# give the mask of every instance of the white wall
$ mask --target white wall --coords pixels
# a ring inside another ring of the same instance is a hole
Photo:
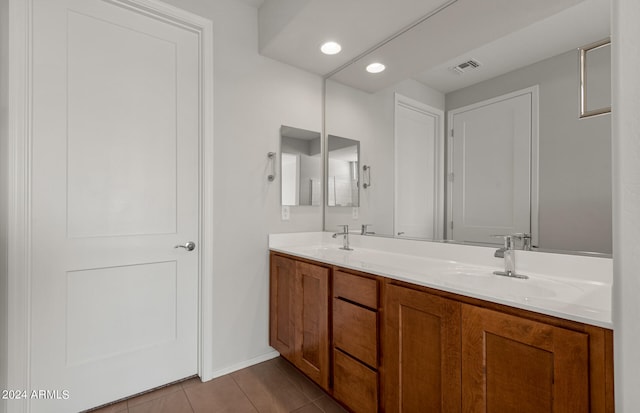
[[[268,345],[268,260],[267,234],[273,232],[315,231],[322,229],[322,209],[317,207],[291,207],[291,221],[281,222],[280,217],[280,181],[268,182],[268,151],[278,151],[281,124],[309,130],[322,130],[322,78],[258,55],[257,9],[235,0],[166,0],[170,4],[212,20],[214,31],[214,225],[214,348],[205,350],[213,352],[213,369],[220,372],[271,351]]]
[[[353,220],[351,207],[328,207],[325,218],[325,228],[330,231],[337,230],[338,225],[347,224],[355,230],[359,230],[361,224],[374,224],[369,230],[380,234],[393,235],[394,169],[393,159],[394,143],[394,93],[398,93],[436,108],[444,109],[444,95],[414,80],[407,80],[373,94],[356,89],[328,79],[326,87],[326,133],[360,141],[360,174],[362,178],[362,165],[371,166],[371,188],[363,189],[361,180],[359,218]]]
[[[8,279],[7,256],[7,205],[8,199],[6,195],[8,190],[7,174],[8,156],[7,150],[8,118],[8,4],[8,0],[0,0],[0,391],[7,388],[7,365],[8,327]],[[7,409],[5,400],[0,400],[0,412],[4,413]]]
[[[614,236],[613,240],[614,264],[613,317],[615,334],[614,343],[616,412],[621,413],[632,413],[640,411],[640,326],[640,121],[640,79],[637,69],[640,65],[640,49],[637,44],[640,37],[640,2],[636,0],[613,0],[613,19],[613,144],[613,220]]]
[[[446,107],[447,111],[539,84],[539,247],[547,249],[590,251],[611,253],[611,198],[611,115],[579,119],[579,89],[578,50],[572,50],[559,55],[446,95]],[[601,64],[609,66],[609,59],[604,59]]]

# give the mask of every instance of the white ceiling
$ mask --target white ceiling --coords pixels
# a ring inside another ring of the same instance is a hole
[[[430,17],[422,23],[400,35],[335,74],[332,78],[342,83],[370,92],[374,92],[410,77],[427,84],[445,93],[492,77],[603,38],[609,34],[610,0],[455,0],[452,4]],[[443,0],[265,0],[259,9],[261,54],[321,75],[326,75],[447,3]],[[483,65],[473,73],[455,74],[449,68],[471,58],[478,60]],[[335,40],[343,45],[343,51],[335,56],[325,56],[318,49],[325,40]],[[387,67],[387,71],[376,75],[365,73],[364,67],[373,61],[382,61]]]
[[[452,0],[265,0],[259,9],[259,42],[261,54],[320,75],[325,75],[339,67],[388,38],[401,29],[417,21],[422,17]],[[321,53],[319,49],[322,44],[330,40],[336,41],[342,45],[342,52],[333,56],[327,56]]]
[[[260,7],[264,1],[265,0],[239,0],[239,1],[256,8]]]

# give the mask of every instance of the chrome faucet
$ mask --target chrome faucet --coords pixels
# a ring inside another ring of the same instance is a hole
[[[513,246],[514,244],[514,238],[522,238],[520,234],[515,235],[501,235],[496,237],[504,237],[504,246],[496,250],[493,256],[499,258],[504,258],[504,271],[494,271],[494,274],[504,276],[523,279],[527,279],[529,276],[517,274],[515,270],[515,254]]]
[[[509,235],[512,239],[511,245],[512,245],[511,249],[516,249],[514,239],[522,240],[522,246],[521,250],[530,251],[532,247],[532,237],[530,233],[517,233]],[[506,247],[504,247],[497,250],[494,255],[496,257],[503,258]],[[492,235],[492,237],[502,238],[507,237],[504,235]]]
[[[529,251],[531,250],[532,244],[532,235],[529,233],[520,233],[513,235],[517,238],[518,238],[522,240],[522,250]]]
[[[373,224],[362,224],[361,229],[361,235],[374,235],[375,233],[376,232],[372,232],[368,231],[368,227],[372,225]]]
[[[336,238],[341,235],[343,236],[343,247],[339,248],[345,250],[350,251],[353,249],[349,247],[349,232],[348,225],[339,225],[337,226],[342,227],[342,232],[332,234],[332,238]]]

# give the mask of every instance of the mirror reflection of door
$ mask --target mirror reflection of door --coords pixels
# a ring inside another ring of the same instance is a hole
[[[282,205],[300,205],[300,200],[299,180],[300,172],[300,155],[282,152],[281,157],[281,168],[282,190]]]
[[[396,93],[395,100],[395,191],[394,214],[394,232],[397,237],[432,239],[443,239],[444,207],[444,115],[443,111]]]
[[[531,211],[535,216],[537,204],[535,193],[532,201],[532,178],[537,175],[537,171],[532,172],[532,154],[532,148],[538,148],[534,138],[534,128],[537,123],[537,86],[454,110],[449,113],[449,121],[452,126],[452,136],[449,142],[450,177],[449,182],[449,215],[448,240],[499,244],[503,241],[493,235],[521,233],[533,233],[533,242],[536,246],[537,227],[531,225]]]
[[[328,135],[328,162],[327,185],[327,206],[340,206],[355,207],[359,206],[359,151],[360,145],[359,141],[332,135]]]

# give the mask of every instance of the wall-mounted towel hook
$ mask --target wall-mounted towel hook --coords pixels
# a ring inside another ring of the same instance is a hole
[[[371,187],[371,166],[365,165],[363,165],[363,188],[366,189],[370,187]]]
[[[268,158],[271,165],[271,169],[272,173],[268,175],[268,181],[272,183],[275,179],[276,175],[276,164],[275,166],[276,160],[276,152],[268,152]]]

